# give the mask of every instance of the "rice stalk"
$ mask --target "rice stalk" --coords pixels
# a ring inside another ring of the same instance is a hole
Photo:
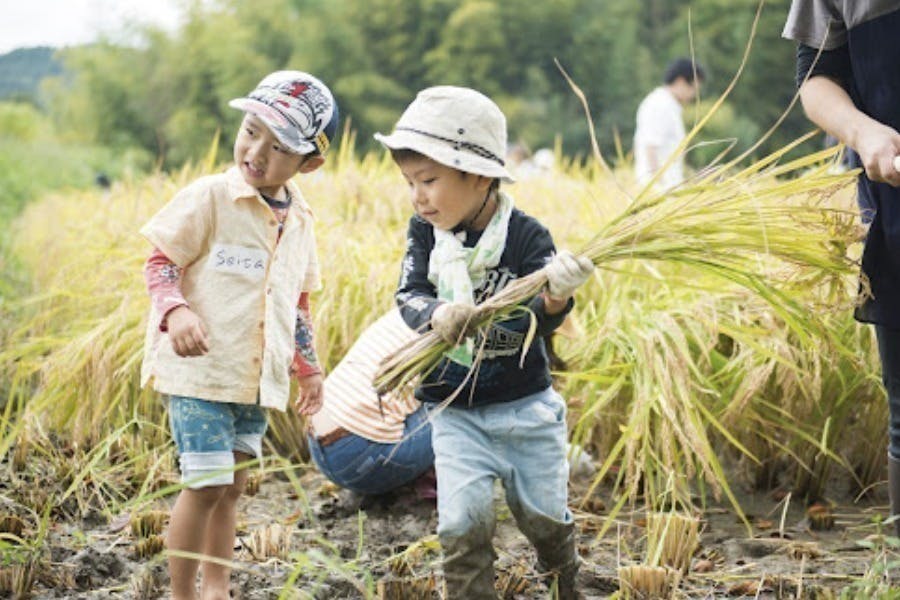
[[[165,539],[162,535],[154,534],[147,537],[143,537],[137,540],[134,547],[135,557],[139,559],[146,559],[161,553],[165,548]]]
[[[633,565],[619,568],[617,570],[619,581],[619,591],[623,600],[669,600],[674,598],[680,579],[679,572],[668,567],[641,565]]]
[[[578,253],[590,259],[600,269],[612,269],[623,260],[661,261],[689,267],[697,274],[709,275],[739,285],[766,301],[767,305],[805,343],[828,336],[820,320],[803,304],[784,291],[792,277],[776,271],[776,267],[811,270],[829,280],[837,280],[854,271],[845,249],[853,242],[853,213],[823,206],[823,202],[797,199],[814,193],[826,199],[850,181],[849,175],[832,175],[821,162],[834,155],[833,149],[793,161],[785,173],[797,176],[792,179],[778,179],[765,172],[729,176],[713,184],[700,184],[636,203],[604,225]],[[376,375],[374,384],[383,393],[412,382],[418,375],[433,368],[450,347],[431,330],[385,359]],[[541,292],[548,282],[543,269],[515,281],[475,308],[469,329],[483,329],[493,321],[509,316],[519,305]],[[477,369],[478,356],[472,369]]]
[[[691,559],[699,544],[699,521],[696,517],[671,512],[667,513],[651,513],[647,515],[647,545],[646,552],[648,565],[669,567],[683,574],[687,573],[691,563]]]
[[[419,576],[410,576],[404,577],[390,576],[380,579],[377,583],[377,599],[382,600],[431,600],[438,588],[434,574],[424,574]]]
[[[153,510],[133,514],[130,520],[131,533],[137,538],[144,539],[162,533],[163,528],[169,517],[168,511]]]
[[[0,567],[0,591],[15,599],[26,599],[31,597],[32,588],[37,579],[37,575],[41,566],[37,559],[32,559],[23,563],[4,566]]]
[[[286,558],[290,549],[290,544],[292,537],[292,528],[279,523],[272,523],[256,529],[251,534],[249,538],[242,543],[249,553],[253,556],[254,560],[262,561],[271,558],[277,558],[282,559]]]
[[[132,575],[129,582],[130,589],[135,600],[153,600],[161,595],[162,588],[157,575],[152,566],[145,566]]]

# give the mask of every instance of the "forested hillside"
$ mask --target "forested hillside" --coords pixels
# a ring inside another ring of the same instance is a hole
[[[0,100],[18,100],[31,101],[35,98],[41,80],[46,77],[62,74],[62,67],[58,61],[54,59],[54,49],[47,47],[34,47],[17,49],[0,56]]]
[[[619,135],[625,153],[630,150],[635,108],[644,94],[656,86],[669,59],[693,53],[710,74],[703,97],[711,100],[723,91],[739,67],[758,5],[757,0],[561,0],[543,3],[523,0],[262,0],[252,3],[225,0],[215,3],[188,3],[184,27],[173,33],[147,29],[132,47],[97,45],[64,50],[60,55],[72,77],[46,85],[47,103],[72,136],[114,146],[138,145],[173,166],[202,153],[218,131],[231,131],[238,117],[226,101],[247,92],[270,70],[289,68],[312,71],[332,86],[363,147],[371,147],[371,133],[388,128],[418,89],[440,83],[474,86],[496,98],[509,117],[511,138],[531,149],[549,145],[560,135],[567,154],[588,152],[588,132],[580,106],[553,62],[557,58],[584,90],[595,114],[600,144],[612,153]],[[788,1],[774,0],[765,5],[741,81],[702,139],[736,139],[741,148],[757,138],[775,122],[793,97],[793,45],[780,38]],[[779,146],[809,127],[799,114],[793,114],[772,138],[768,148]],[[703,148],[688,158],[698,166],[715,149]],[[686,110],[689,122],[697,112]]]

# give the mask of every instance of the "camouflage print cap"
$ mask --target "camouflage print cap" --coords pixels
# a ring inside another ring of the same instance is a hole
[[[324,155],[335,136],[338,125],[339,112],[337,104],[329,88],[316,77],[300,71],[278,71],[267,75],[247,97],[230,100],[229,106],[254,115],[261,119],[283,145],[293,152],[303,155],[315,152]]]

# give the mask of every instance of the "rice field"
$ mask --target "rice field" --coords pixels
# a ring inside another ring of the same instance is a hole
[[[717,597],[723,595],[836,598],[900,597],[890,586],[897,541],[884,535],[886,412],[873,333],[852,320],[860,233],[853,197],[854,174],[834,172],[834,150],[781,164],[781,155],[704,174],[675,194],[640,193],[626,167],[614,170],[557,157],[557,169],[508,187],[518,206],[547,224],[559,247],[586,252],[598,266],[594,279],[577,293],[577,308],[554,344],[568,366],[556,374],[557,385],[568,401],[571,441],[587,450],[595,463],[591,476],[572,485],[588,588],[596,597]],[[164,595],[163,536],[168,501],[178,491],[176,463],[161,399],[138,386],[147,302],[140,268],[150,249],[136,231],[180,186],[219,167],[208,160],[177,172],[122,179],[107,191],[73,191],[34,199],[17,219],[9,251],[29,281],[2,303],[0,367],[0,470],[0,591],[15,596],[152,598]],[[406,506],[404,539],[398,539],[390,510],[356,511],[309,467],[301,421],[291,414],[272,415],[266,459],[255,471],[256,496],[247,502],[237,569],[242,597],[391,598],[436,597],[440,590],[432,510]],[[361,331],[392,305],[409,210],[404,183],[386,155],[355,156],[345,143],[325,170],[298,181],[314,210],[324,289],[312,298],[319,354],[327,369],[338,361]],[[744,543],[766,537],[781,565],[739,568],[711,551],[710,524],[726,515],[728,538]],[[548,598],[520,544],[501,557],[499,588],[507,598]],[[822,551],[784,534],[788,514],[804,522],[803,536],[823,525]],[[809,564],[830,564],[841,544],[861,548],[845,568],[804,573]],[[128,554],[128,569],[103,568],[105,556]],[[93,570],[78,570],[86,552]]]

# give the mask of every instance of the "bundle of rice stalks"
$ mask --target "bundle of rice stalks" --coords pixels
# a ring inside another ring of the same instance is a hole
[[[31,591],[37,578],[37,570],[40,565],[36,562],[29,562],[23,564],[13,565],[5,567],[0,567],[0,591],[12,598],[31,598]]]
[[[130,524],[132,535],[140,539],[148,538],[154,535],[162,533],[163,528],[169,517],[168,512],[157,510],[151,510],[131,515]]]
[[[672,192],[640,198],[607,224],[579,251],[600,269],[617,270],[625,260],[643,260],[674,264],[742,286],[764,300],[775,314],[805,343],[827,336],[811,305],[799,302],[788,292],[800,279],[807,285],[818,283],[824,297],[822,304],[839,294],[846,305],[844,276],[854,271],[854,263],[847,255],[847,248],[855,241],[854,213],[829,207],[826,199],[852,181],[852,175],[833,173],[826,162],[837,154],[833,148],[778,166],[776,160],[790,150],[790,146],[738,172],[720,175],[716,180],[694,182]],[[411,383],[418,375],[430,371],[450,348],[435,332],[427,332],[384,360],[375,378],[376,387],[383,392]],[[476,308],[469,330],[485,330],[491,323],[522,310],[520,304],[538,294],[548,283],[543,269],[515,281]],[[471,368],[478,369],[480,353]]]
[[[829,530],[833,529],[835,525],[835,516],[831,506],[823,503],[815,503],[807,508],[806,513],[810,529],[818,531]]]
[[[155,534],[142,538],[135,543],[134,549],[136,558],[141,559],[145,559],[156,555],[163,551],[165,547],[165,539],[162,535]]]
[[[133,574],[130,580],[130,589],[135,600],[152,600],[159,597],[161,593],[162,584],[159,579],[158,571],[151,566],[146,566]]]
[[[280,523],[273,523],[257,529],[252,532],[249,539],[243,541],[243,545],[255,560],[265,560],[269,558],[276,558],[285,559],[289,553],[292,536],[292,529]]]
[[[678,571],[666,567],[642,565],[634,565],[618,568],[619,586],[621,597],[625,600],[670,600],[674,597],[680,581],[680,575]]]
[[[646,556],[648,565],[657,565],[669,567],[683,574],[687,573],[691,563],[691,559],[698,546],[699,540],[699,520],[694,517],[676,513],[652,513],[647,515],[647,524],[646,528],[647,540]]]
[[[389,576],[377,581],[377,597],[381,600],[431,600],[435,595],[438,588],[434,574],[426,574],[419,576],[401,577]]]

